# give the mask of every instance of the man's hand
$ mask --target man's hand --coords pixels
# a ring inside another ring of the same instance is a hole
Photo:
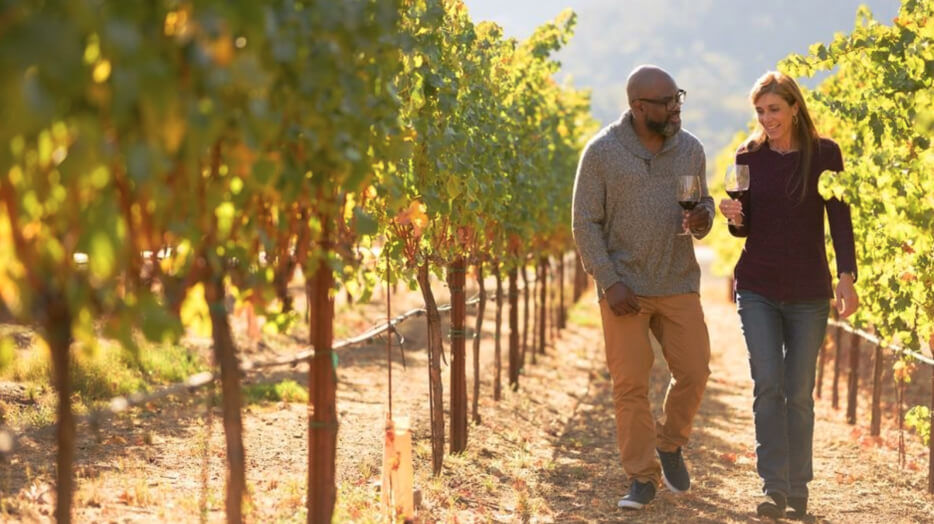
[[[635,293],[622,282],[616,282],[606,290],[605,295],[608,305],[615,315],[620,316],[635,314],[642,310]]]
[[[683,217],[682,227],[686,228],[692,232],[704,231],[710,224],[712,220],[712,217],[704,207],[699,206],[688,212],[684,212]]]
[[[847,273],[842,273],[837,284],[835,298],[836,305],[840,318],[844,319],[856,311],[859,306],[859,299],[854,287],[853,279],[851,275]]]

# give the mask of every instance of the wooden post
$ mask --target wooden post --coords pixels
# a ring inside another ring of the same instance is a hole
[[[72,383],[70,349],[72,341],[72,315],[66,297],[57,293],[45,293],[42,315],[43,334],[49,346],[52,357],[52,368],[58,400],[56,432],[57,451],[56,464],[56,506],[54,512],[55,520],[60,523],[71,523],[71,511],[74,486],[73,466],[75,453],[75,442],[76,426],[71,403]]]
[[[546,256],[539,259],[539,272],[541,277],[541,281],[539,285],[540,300],[539,323],[538,327],[539,329],[539,350],[540,354],[545,354],[547,328],[546,324],[548,311],[547,306],[547,266],[548,264]]]
[[[928,488],[928,494],[934,494],[934,366],[931,366],[931,397],[929,407],[930,418],[929,422],[931,430],[929,433],[929,465]],[[929,346],[933,355],[934,353],[934,334],[932,334]]]
[[[331,248],[331,219],[321,215],[322,232],[319,247],[321,255],[314,272],[309,280],[308,305],[311,313],[309,329],[310,341],[314,348],[314,355],[311,359],[309,371],[309,420],[308,424],[309,444],[307,523],[326,523],[331,521],[336,497],[336,450],[338,423],[336,405],[336,390],[337,378],[333,350],[333,332],[334,300],[330,293],[334,283],[332,270],[327,258]]]
[[[548,260],[547,270],[549,274],[549,281],[553,283],[549,288],[548,301],[550,305],[548,312],[548,339],[551,343],[556,339],[557,333],[557,322],[558,318],[556,294],[556,288],[557,280],[555,276],[555,273],[552,268],[550,258]]]
[[[476,264],[477,272],[477,281],[479,292],[478,304],[473,345],[473,372],[474,370],[472,409],[472,415],[474,423],[478,424],[482,421],[479,413],[478,406],[480,385],[480,348],[482,333],[482,328],[484,317],[487,297],[484,280],[483,266],[483,262],[481,261]]]
[[[574,302],[576,303],[580,298],[584,292],[586,287],[586,277],[581,258],[575,250],[575,257]]]
[[[877,344],[874,349],[874,353],[872,395],[871,420],[871,436],[880,436],[881,432],[881,397],[883,364],[883,354],[882,347]]]
[[[448,267],[448,280],[451,302],[451,321],[450,328],[451,350],[450,386],[450,402],[451,434],[450,453],[462,453],[466,449],[467,441],[467,402],[466,379],[466,296],[465,292],[466,268],[465,259],[460,258]]]
[[[859,365],[860,363],[860,337],[856,332],[852,333],[849,360],[848,392],[847,407],[847,423],[853,426],[856,422],[857,401],[858,393]]]
[[[502,367],[501,348],[501,328],[502,314],[503,294],[502,277],[499,262],[495,261],[493,267],[495,276],[496,288],[495,315],[494,342],[494,400],[498,402],[501,398],[501,393],[502,389],[501,384]]]
[[[533,267],[535,272],[531,290],[532,302],[532,311],[531,316],[532,320],[531,337],[531,362],[534,366],[536,363],[539,345],[538,341],[539,327],[538,329],[540,315],[539,314],[540,301],[539,296],[538,289],[541,283],[540,268],[536,262]]]
[[[558,326],[559,331],[565,329],[566,325],[566,320],[567,314],[565,304],[565,264],[564,255],[563,252],[559,259],[558,266],[558,280],[559,284],[558,289],[558,297],[559,309]]]
[[[523,282],[523,324],[521,342],[521,365],[524,367],[526,363],[526,357],[529,344],[528,336],[529,330],[529,298],[530,294],[529,287],[529,283],[525,261],[523,261],[520,271]]]
[[[816,396],[818,399],[822,398],[822,386],[825,362],[826,357],[829,350],[830,340],[829,332],[825,334],[824,342],[819,351],[816,384]]]
[[[832,407],[836,410],[839,406],[839,392],[838,388],[840,371],[842,356],[841,339],[842,327],[837,326],[835,329],[834,341],[835,351],[834,370],[832,386]]]
[[[508,272],[508,290],[509,310],[508,314],[509,330],[508,346],[509,362],[508,366],[509,380],[509,385],[514,391],[518,389],[519,373],[521,367],[519,341],[518,302],[518,273],[517,268],[513,267]]]

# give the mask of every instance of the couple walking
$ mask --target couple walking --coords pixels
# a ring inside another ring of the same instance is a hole
[[[641,66],[630,74],[627,85],[629,110],[590,141],[580,159],[573,195],[573,233],[584,267],[595,279],[604,331],[607,364],[612,378],[618,442],[623,468],[632,481],[628,494],[618,502],[621,508],[640,509],[654,499],[660,481],[672,492],[687,492],[691,481],[682,455],[709,376],[709,340],[699,296],[700,272],[689,237],[702,238],[711,230],[716,212],[705,182],[706,159],[701,143],[681,127],[681,107],[687,95],[667,72],[654,66]],[[736,300],[754,384],[753,398],[758,472],[764,492],[755,509],[759,516],[776,517],[806,515],[809,496],[807,484],[812,479],[813,391],[818,350],[825,332],[831,297],[844,318],[858,307],[854,242],[849,206],[836,198],[824,199],[817,190],[821,172],[844,170],[840,149],[831,139],[819,137],[796,82],[781,73],[769,72],[757,81],[749,97],[758,117],[758,127],[737,151],[735,163],[750,166],[750,188],[737,200],[722,199],[719,206],[734,236],[747,238],[734,275]],[[649,333],[659,342],[671,376],[660,420],[653,419],[648,399],[649,377],[654,358]],[[678,178],[684,174],[698,177],[703,197],[690,212],[675,206]],[[828,217],[837,263],[835,294],[824,248],[824,212]],[[677,236],[678,221],[691,235]]]

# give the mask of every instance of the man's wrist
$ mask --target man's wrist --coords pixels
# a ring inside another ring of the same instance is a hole
[[[854,272],[848,271],[842,271],[838,273],[838,279],[843,281],[844,277],[848,278],[851,283],[855,282],[856,278]]]

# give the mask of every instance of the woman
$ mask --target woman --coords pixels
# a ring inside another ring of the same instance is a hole
[[[757,471],[763,481],[764,498],[757,506],[757,515],[781,519],[788,505],[791,516],[802,517],[807,513],[808,483],[812,478],[813,398],[817,355],[825,333],[830,302],[834,295],[825,249],[824,214],[826,209],[837,262],[836,306],[841,317],[851,315],[859,305],[853,282],[857,279],[853,234],[849,206],[836,198],[824,199],[818,192],[818,180],[823,171],[843,171],[842,155],[836,142],[819,136],[795,80],[779,72],[768,72],[757,81],[749,96],[758,116],[758,127],[737,152],[735,163],[749,165],[750,189],[738,200],[722,199],[719,210],[736,225],[729,225],[732,235],[746,238],[745,246],[734,272],[737,306],[746,343],[754,386],[754,415],[756,434]]]

